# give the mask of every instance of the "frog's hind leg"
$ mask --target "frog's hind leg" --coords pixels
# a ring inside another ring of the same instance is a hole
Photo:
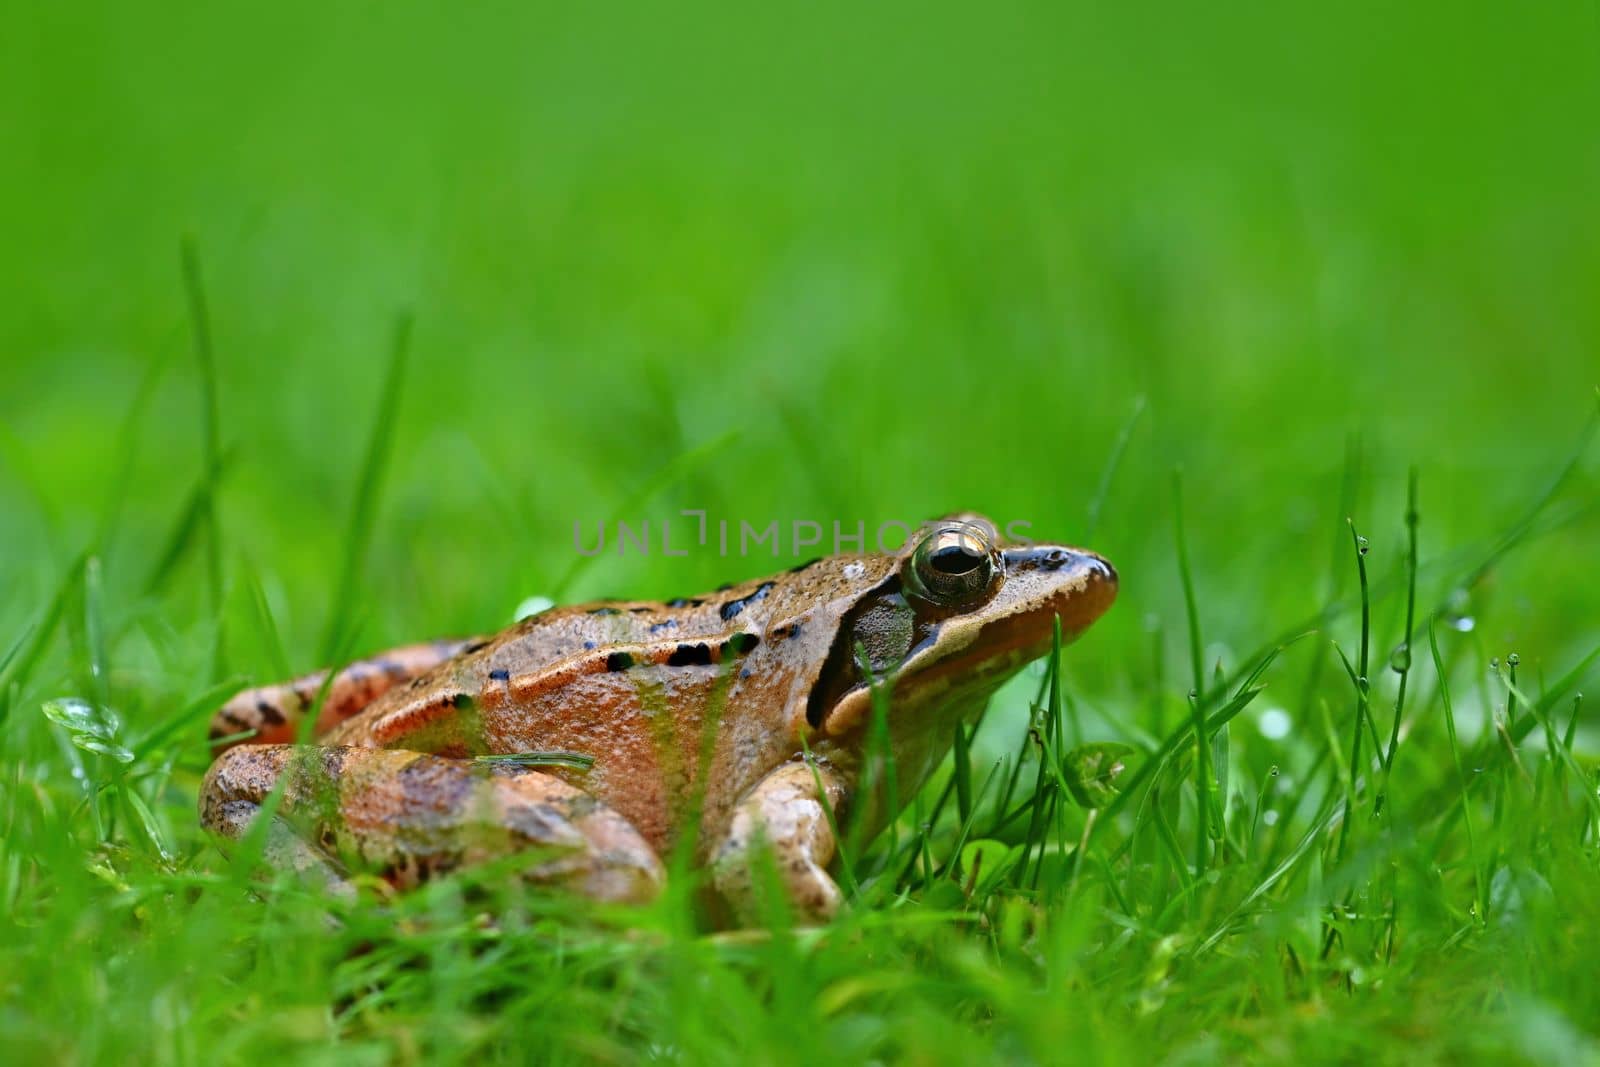
[[[415,679],[453,658],[483,646],[482,639],[466,638],[409,645],[351,663],[335,674],[315,727],[314,736],[321,735],[354,715],[394,686]],[[235,744],[247,740],[261,745],[296,741],[301,723],[326,679],[327,671],[318,671],[290,681],[243,691],[224,704],[212,717],[208,735],[213,742],[233,736]]]
[[[654,897],[665,877],[659,859],[637,830],[618,813],[576,787],[536,769],[422,754],[405,750],[350,746],[243,745],[222,754],[208,772],[198,799],[202,824],[222,838],[237,840],[248,831],[278,780],[287,779],[283,797],[267,837],[270,864],[307,872],[316,871],[336,885],[345,885],[344,874],[350,868],[375,871],[398,887],[409,887],[435,873],[524,852],[530,855],[522,876],[536,883],[565,885],[601,900],[641,902]]]

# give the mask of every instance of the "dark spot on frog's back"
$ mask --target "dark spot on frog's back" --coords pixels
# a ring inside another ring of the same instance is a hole
[[[747,654],[757,646],[760,640],[756,634],[740,632],[733,635],[723,642],[721,646],[721,654],[724,659],[730,654],[740,656]]]
[[[692,598],[686,598],[678,597],[665,602],[665,607],[669,608],[700,607],[706,602],[701,598],[696,597]]]
[[[623,671],[633,667],[635,660],[629,652],[617,651],[608,654],[606,661],[606,669],[612,672]]]
[[[598,616],[612,616],[620,613],[618,609],[614,607],[601,605],[588,610],[588,614]]]
[[[720,610],[721,618],[726,621],[731,620],[740,614],[748,605],[758,602],[766,597],[773,587],[774,583],[770,582],[763,582],[753,592],[742,598],[731,600],[723,604]]]
[[[711,654],[710,645],[703,643],[686,643],[678,645],[667,659],[667,665],[672,666],[711,665]]]
[[[265,725],[276,726],[285,724],[285,718],[279,709],[273,704],[265,700],[257,702],[256,711]]]
[[[677,620],[669,618],[665,620],[651,624],[648,628],[649,632],[653,634],[658,633],[664,630],[676,628],[678,624]]]
[[[509,682],[510,675],[508,669],[496,669],[490,671],[489,678],[494,681],[503,682]]]

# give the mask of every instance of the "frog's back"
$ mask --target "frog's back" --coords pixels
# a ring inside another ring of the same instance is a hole
[[[673,825],[704,774],[706,817],[713,823],[737,795],[777,764],[791,757],[797,746],[792,714],[814,681],[834,629],[817,619],[831,601],[817,595],[837,588],[827,571],[850,562],[823,561],[813,582],[805,574],[749,582],[702,597],[657,603],[617,601],[555,609],[528,619],[385,694],[322,738],[325,744],[401,748],[459,757],[571,752],[595,759],[589,770],[551,769],[620,811],[658,848],[670,841]],[[849,572],[850,585],[871,579],[864,565]]]

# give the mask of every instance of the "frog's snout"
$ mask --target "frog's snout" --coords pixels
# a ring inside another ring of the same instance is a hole
[[[1094,576],[1093,580],[1104,583],[1109,585],[1113,596],[1119,583],[1119,577],[1116,568],[1110,561],[1094,552],[1081,549],[1079,553],[1084,561],[1083,567]]]
[[[1036,545],[1005,549],[1007,575],[1019,583],[1025,599],[1032,599],[1038,607],[1059,618],[1071,634],[1081,632],[1108,610],[1116,598],[1119,582],[1118,572],[1109,560],[1092,551],[1059,545]]]
[[[1085,592],[1089,605],[1086,624],[1093,621],[1110,608],[1116,597],[1119,586],[1119,577],[1116,568],[1110,561],[1096,553],[1085,550],[1074,550],[1079,557],[1077,567],[1086,575],[1087,585]]]

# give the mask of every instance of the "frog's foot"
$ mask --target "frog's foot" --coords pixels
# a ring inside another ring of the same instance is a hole
[[[600,900],[642,902],[654,897],[665,877],[658,857],[637,831],[621,815],[574,786],[539,770],[421,754],[404,750],[346,746],[245,745],[222,754],[208,772],[199,797],[202,824],[224,839],[238,839],[246,833],[278,781],[285,781],[284,795],[268,833],[268,862],[300,871],[316,871],[341,886],[346,869],[374,870],[398,887],[409,887],[436,873],[521,852],[529,853],[523,876],[536,883],[565,885]]]
[[[781,766],[762,780],[736,808],[727,835],[711,857],[714,886],[744,923],[760,919],[762,890],[772,882],[766,869],[775,870],[778,883],[798,918],[807,923],[824,923],[836,913],[843,899],[838,886],[826,871],[837,847],[824,801],[836,816],[847,795],[844,784],[828,766],[794,762]]]
[[[335,674],[321,708],[314,735],[320,735],[353,716],[395,685],[420,677],[445,662],[484,643],[481,639],[468,638],[437,641],[403,647],[350,663]],[[297,738],[301,722],[326,680],[327,671],[320,671],[286,682],[239,692],[216,712],[211,721],[209,735],[212,741],[253,733],[252,744],[287,743]]]

